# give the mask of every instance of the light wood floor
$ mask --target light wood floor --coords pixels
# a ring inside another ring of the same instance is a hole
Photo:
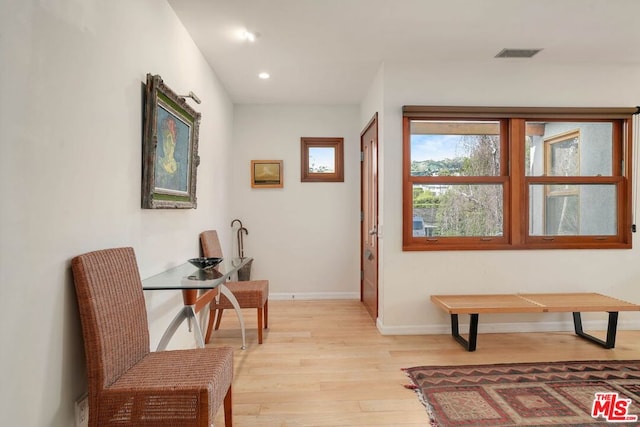
[[[256,310],[243,310],[247,331],[247,350],[240,350],[240,332],[234,310],[225,311],[220,330],[214,333],[209,346],[228,344],[235,348],[235,376],[233,386],[234,427],[355,426],[385,426],[404,427],[429,425],[426,413],[414,392],[403,387],[409,381],[401,369],[414,366],[599,359],[640,359],[640,331],[618,331],[616,349],[607,350],[579,338],[571,332],[511,334],[479,334],[477,352],[467,352],[449,335],[381,336],[367,312],[359,301],[271,301],[269,309],[269,329],[265,331],[263,345],[257,345]],[[224,426],[222,409],[216,419],[216,427]]]

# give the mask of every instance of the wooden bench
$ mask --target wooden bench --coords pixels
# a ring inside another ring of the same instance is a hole
[[[575,333],[579,336],[609,349],[614,348],[617,327],[618,311],[640,311],[640,305],[635,304],[597,293],[545,293],[541,294],[448,295],[432,295],[430,300],[451,315],[451,334],[467,351],[475,351],[476,347],[479,314],[494,313],[534,313],[557,312],[573,312]],[[606,341],[597,338],[584,332],[582,327],[581,312],[609,312]],[[459,333],[458,314],[469,314],[470,320],[468,339],[463,338]]]

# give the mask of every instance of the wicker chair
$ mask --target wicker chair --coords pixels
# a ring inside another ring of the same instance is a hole
[[[257,308],[257,315],[258,344],[262,344],[263,340],[263,329],[268,329],[268,306],[269,284],[269,280],[248,280],[250,281],[232,282],[226,282],[226,286],[229,288],[236,298],[241,308]],[[221,295],[219,301],[212,301],[210,308],[210,313],[205,342],[208,343],[212,333],[214,317],[216,317],[215,330],[219,329],[222,316],[224,310],[233,308],[231,302],[223,295]],[[206,257],[223,257],[223,255],[216,230],[208,230],[200,233],[200,241],[203,254]]]
[[[71,261],[83,333],[87,368],[89,396],[89,427],[120,426],[153,427],[164,426],[211,426],[218,410],[224,401],[225,427],[232,427],[232,408],[233,350],[228,347],[151,352],[145,302],[135,255],[132,248],[117,248],[91,252],[76,257]]]

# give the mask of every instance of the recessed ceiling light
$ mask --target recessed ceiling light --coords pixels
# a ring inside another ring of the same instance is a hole
[[[242,30],[240,34],[241,39],[244,40],[251,42],[255,42],[256,38],[256,34],[248,31],[246,30]]]
[[[270,78],[270,74],[266,72],[262,72],[258,74],[258,76],[259,78],[265,80]]]
[[[543,49],[510,49],[506,48],[501,51],[494,57],[499,58],[530,58],[538,53]]]

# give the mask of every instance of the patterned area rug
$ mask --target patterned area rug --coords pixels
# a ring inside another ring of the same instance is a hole
[[[609,423],[618,426],[640,426],[640,360],[628,361],[594,361],[448,366],[427,366],[404,369],[413,383],[406,388],[414,389],[427,409],[432,427],[527,426],[600,426]]]

